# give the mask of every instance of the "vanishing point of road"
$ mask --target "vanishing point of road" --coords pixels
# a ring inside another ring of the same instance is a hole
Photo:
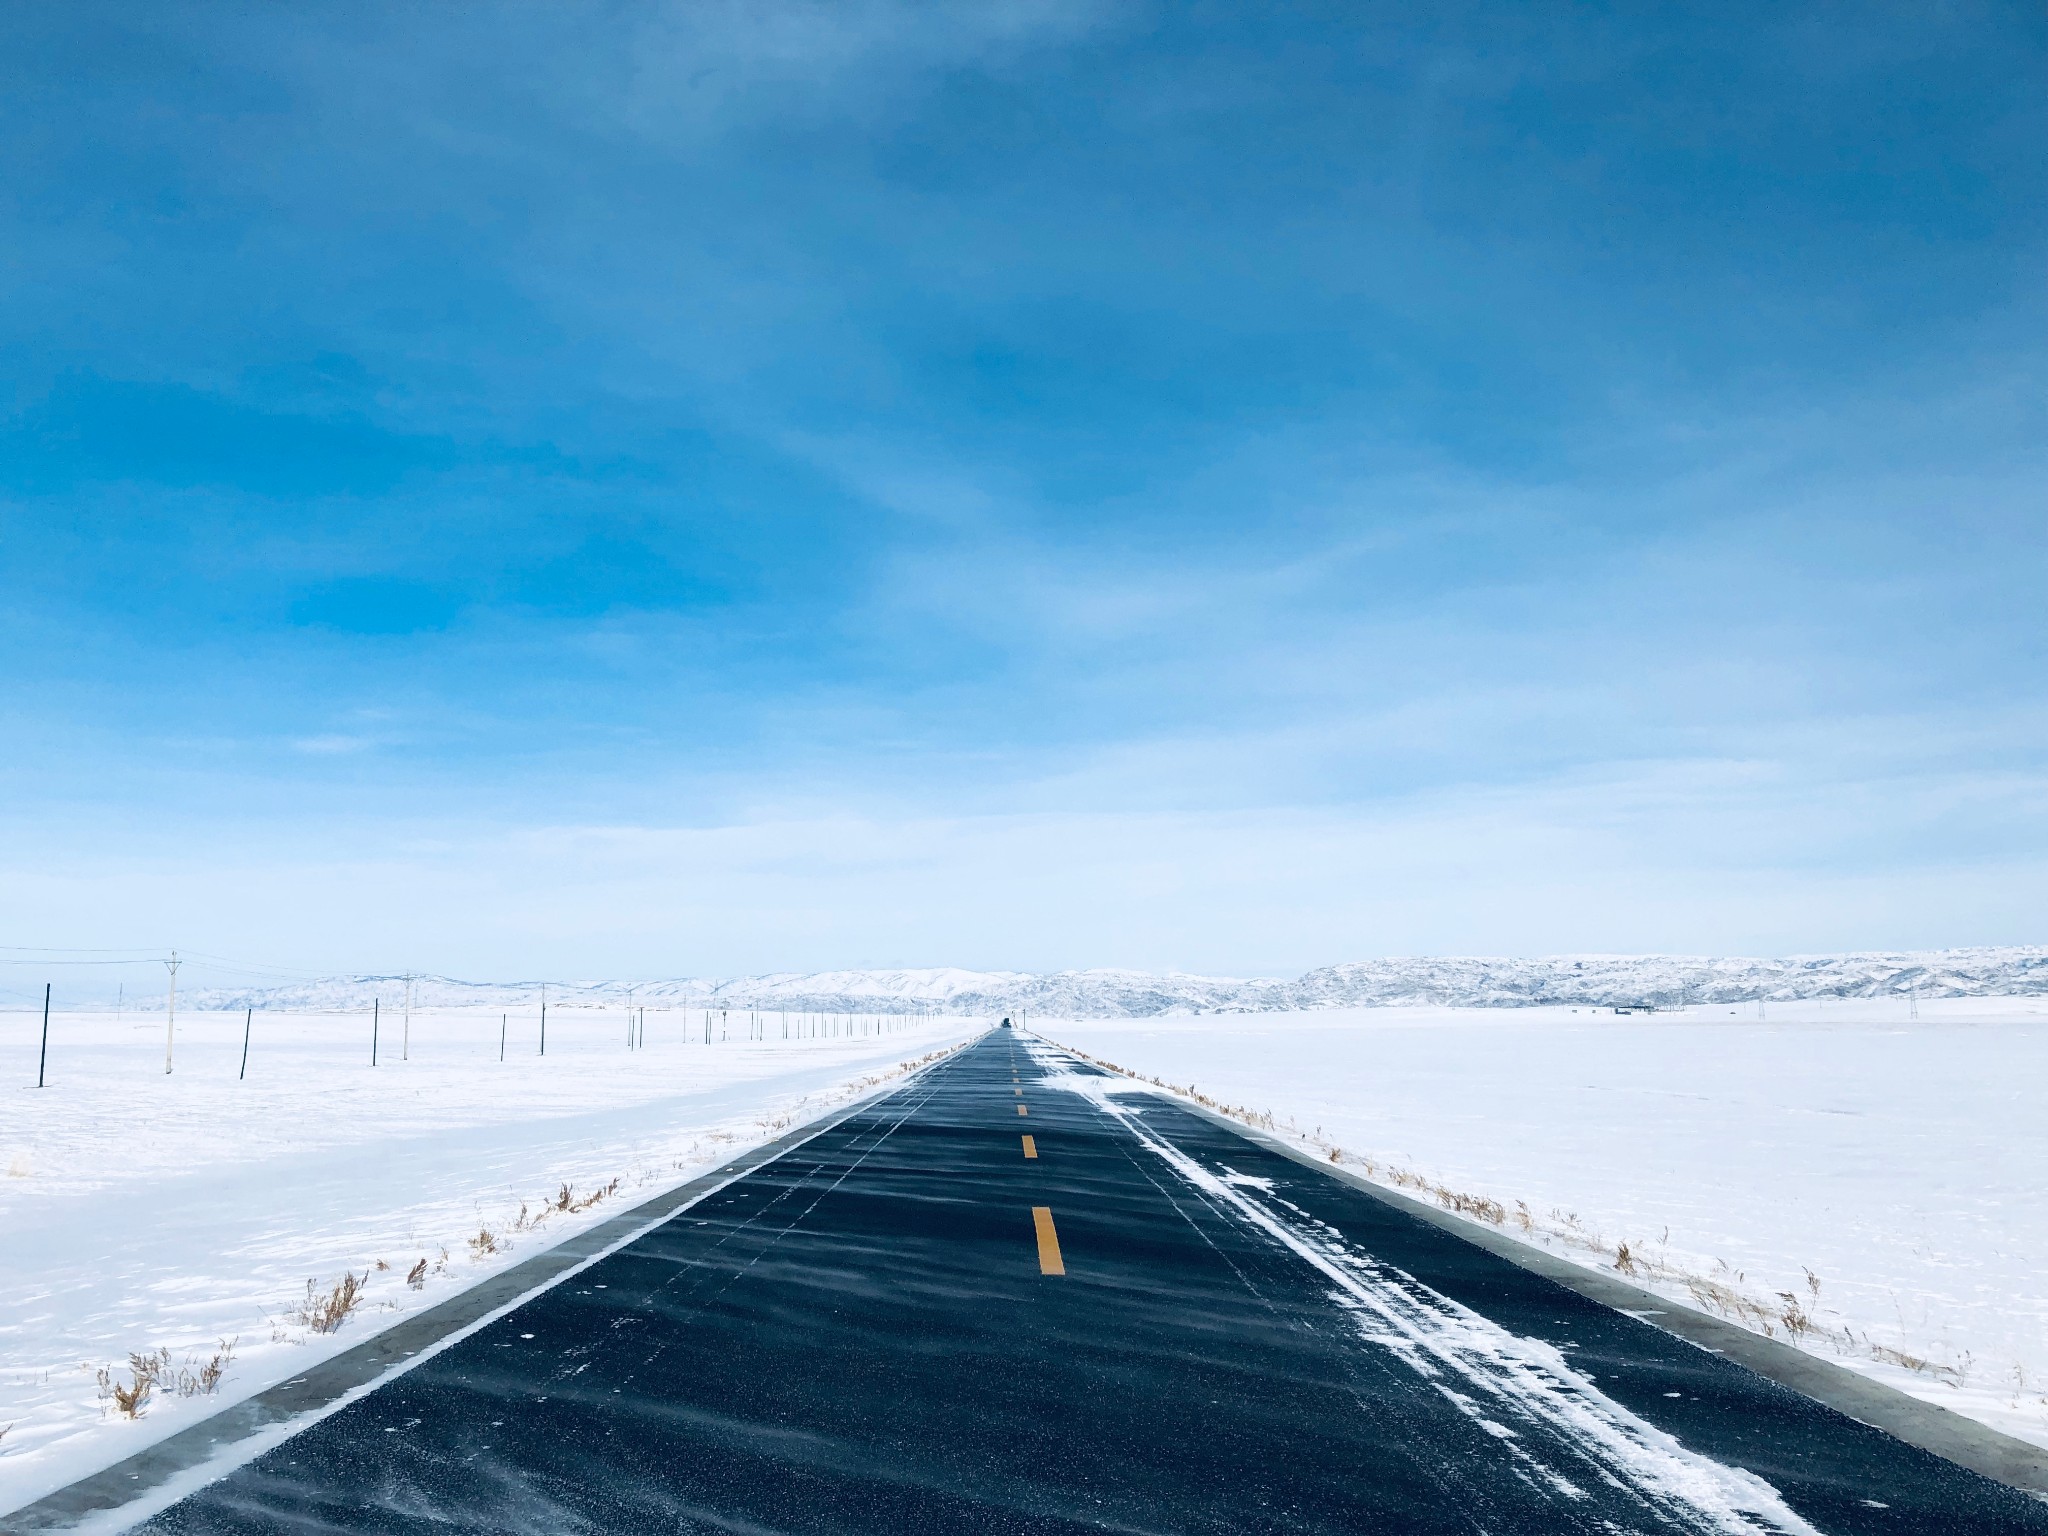
[[[1011,1029],[997,1029],[862,1110],[707,1197],[161,1512],[149,1532],[604,1533],[1490,1533],[2048,1533],[2048,1505],[1880,1433],[1635,1317],[1604,1307],[1374,1196]]]

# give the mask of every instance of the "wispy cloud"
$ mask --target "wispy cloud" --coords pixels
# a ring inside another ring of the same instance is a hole
[[[285,891],[332,890],[335,943],[562,944],[583,970],[701,943],[701,970],[890,958],[1268,969],[1388,948],[1820,947],[2010,937],[2041,861],[2043,474],[2039,38],[2023,26],[1895,8],[1882,28],[1760,12],[1530,18],[1504,4],[1440,13],[783,3],[574,11],[519,6],[278,14],[70,9],[22,17],[6,56],[10,271],[0,328],[20,368],[0,412],[0,539],[23,579],[0,585],[8,734],[0,803],[79,883],[40,914],[91,927],[93,879],[128,890],[125,923],[177,911],[290,949]],[[404,920],[360,896],[383,881],[430,893]]]
[[[294,751],[313,756],[337,756],[365,752],[376,744],[367,737],[329,734],[294,739],[291,744]]]

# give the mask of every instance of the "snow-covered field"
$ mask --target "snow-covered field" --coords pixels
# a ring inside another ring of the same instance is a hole
[[[543,1058],[533,1013],[502,1018],[507,1058],[500,1062],[501,1011],[441,1011],[382,1017],[374,1069],[368,1016],[255,1016],[246,1080],[238,1080],[244,1015],[179,1014],[174,1073],[164,1074],[164,1015],[56,1015],[51,1026],[47,1088],[35,1090],[38,1018],[14,1012],[0,1021],[0,1431],[0,1512],[11,1509],[361,1340],[373,1330],[861,1093],[906,1063],[970,1037],[985,1024],[962,1019],[862,1021],[862,1033],[781,1038],[782,1015],[763,1015],[763,1040],[749,1041],[747,1014],[735,1011],[707,1046],[702,1012],[646,1012],[644,1048],[629,1049],[625,1009],[551,1009]],[[361,1301],[333,1333],[312,1328],[304,1304],[350,1274],[368,1278]],[[129,1356],[169,1351],[163,1383],[130,1419],[108,1393],[133,1382]],[[234,1350],[211,1396],[202,1387],[223,1340]]]
[[[1400,1008],[1100,1022],[1033,1021],[1046,1038],[1227,1105],[1267,1114],[1359,1169],[1588,1264],[1623,1268],[1641,1284],[1740,1321],[2040,1445],[2048,1442],[2048,998],[1920,1001],[1839,1001],[1738,1005],[1632,1017],[1588,1010]]]
[[[52,1023],[48,1088],[34,1090],[36,1018],[16,1011],[0,1022],[0,1387],[0,1510],[12,1508],[365,1337],[370,1331],[852,1096],[880,1075],[977,1031],[975,1020],[893,1021],[889,1032],[781,1039],[781,1015],[764,1014],[765,1040],[749,1041],[742,1011],[706,1046],[701,1012],[648,1011],[645,1048],[629,1050],[623,1008],[551,1009],[544,1059],[531,1010],[509,1016],[499,1062],[501,1010],[447,1009],[384,1017],[374,1069],[365,1015],[256,1015],[246,1081],[238,1081],[242,1015],[180,1014],[176,1072],[163,1074],[163,1015],[58,1015]],[[1751,1003],[1627,1018],[1592,1010],[1392,1008],[1035,1024],[1050,1038],[1229,1105],[1269,1113],[1374,1176],[1465,1209],[1587,1264],[1626,1265],[1640,1283],[1738,1319],[2038,1443],[2048,1438],[2048,997],[1900,1002]],[[101,1388],[131,1382],[129,1355],[168,1350],[167,1384],[130,1420]],[[303,1313],[310,1281],[322,1297],[346,1274],[369,1277],[362,1302],[335,1333],[314,1332]],[[177,1373],[194,1386],[223,1339],[236,1342],[216,1395],[179,1396]]]

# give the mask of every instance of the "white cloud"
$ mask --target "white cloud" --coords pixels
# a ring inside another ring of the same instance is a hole
[[[2042,825],[2048,779],[2021,774],[1857,782],[1794,775],[1769,762],[1702,759],[1562,778],[1517,789],[1463,788],[1362,807],[961,816],[899,812],[766,816],[722,826],[485,826],[473,824],[225,827],[48,866],[23,853],[0,881],[0,923],[27,941],[174,944],[305,970],[411,967],[464,975],[655,975],[918,964],[1037,969],[1100,964],[1244,974],[1401,953],[1699,952],[1774,953],[2039,941],[2048,852],[2038,838],[1985,846],[1995,826]],[[1877,821],[1906,826],[1906,846],[1868,837]]]
[[[325,734],[294,739],[291,744],[294,751],[313,756],[330,756],[351,754],[371,749],[375,744],[370,738],[336,734]]]

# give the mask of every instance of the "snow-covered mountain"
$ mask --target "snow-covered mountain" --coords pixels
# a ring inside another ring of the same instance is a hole
[[[1779,959],[1595,955],[1530,958],[1393,958],[1323,967],[1291,981],[1101,970],[1050,973],[981,972],[947,968],[776,974],[727,980],[545,982],[551,1006],[712,1007],[824,1012],[998,1014],[1024,1012],[1043,1017],[1122,1017],[1414,1004],[1505,1007],[1562,1004],[1602,1006],[1919,995],[1924,998],[2048,993],[2048,947],[2001,947],[1910,953],[1877,952]],[[406,977],[349,976],[261,989],[209,988],[193,992],[186,1007],[339,1012],[403,998]],[[536,1007],[543,982],[468,982],[429,975],[411,978],[415,1007]]]

